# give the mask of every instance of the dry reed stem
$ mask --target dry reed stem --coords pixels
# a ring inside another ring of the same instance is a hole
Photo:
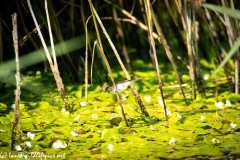
[[[19,106],[20,100],[21,89],[20,84],[21,83],[20,74],[19,56],[18,36],[17,23],[17,15],[15,12],[12,16],[13,31],[12,32],[13,40],[14,44],[14,48],[16,64],[16,76],[15,74],[16,81],[16,85],[15,100],[14,115],[14,119],[12,127],[12,136],[11,149],[14,150],[14,148],[16,145],[20,145],[21,141],[22,132],[21,125],[20,108]]]
[[[97,18],[98,22],[102,29],[104,34],[108,41],[118,61],[127,79],[127,80],[131,80],[131,79],[121,59],[114,45],[102,23],[101,20],[98,15],[96,11],[92,5],[91,3],[90,6],[90,7],[93,12],[94,12],[94,16]],[[142,112],[145,116],[149,116],[149,115],[141,100],[140,96],[139,96],[137,91],[133,84],[131,86],[132,91],[134,95],[135,99],[138,103]],[[115,84],[113,84],[114,88],[116,87]],[[99,34],[98,32],[97,34]]]
[[[152,33],[152,26],[153,28],[152,21],[152,16],[151,12],[152,8],[151,9],[149,0],[144,0],[144,4],[146,9],[146,14],[148,26],[149,34],[150,51],[150,54],[153,54],[155,67],[156,72],[158,80],[159,88],[161,97],[163,102],[165,118],[166,122],[168,122],[167,108],[166,105],[163,93],[162,85],[163,87],[163,85],[160,72],[159,68],[158,61],[156,53],[155,43]],[[167,125],[168,127],[168,124]]]
[[[65,92],[64,85],[58,69],[57,63],[53,63],[53,62],[49,53],[47,46],[45,42],[42,34],[37,21],[31,6],[30,0],[27,0],[28,4],[33,20],[36,27],[41,41],[46,55],[51,68],[53,74],[57,85],[58,90],[62,98],[63,103],[65,107],[65,109],[71,113],[72,113],[72,109],[71,108]],[[45,0],[45,8],[47,8],[47,3]],[[54,62],[56,62],[56,56],[54,59]],[[50,22],[48,21],[49,24],[47,25],[50,25]],[[51,34],[51,32],[48,33]],[[54,52],[53,55],[55,55]],[[53,43],[52,41],[51,43]],[[48,17],[48,14],[47,15]]]

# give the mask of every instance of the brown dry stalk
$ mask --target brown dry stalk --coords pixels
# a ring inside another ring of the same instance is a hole
[[[11,149],[14,150],[14,148],[16,145],[20,145],[21,141],[22,131],[21,126],[20,109],[19,105],[20,101],[20,96],[21,92],[20,87],[20,73],[19,56],[19,52],[18,39],[17,22],[17,15],[15,12],[12,16],[13,31],[12,31],[14,46],[15,55],[16,65],[16,86],[17,86],[15,94],[15,100],[14,115],[14,119],[12,127],[12,136]]]
[[[36,27],[41,41],[46,55],[51,69],[55,79],[58,89],[59,92],[62,98],[63,103],[65,107],[65,109],[71,113],[72,111],[72,109],[71,108],[65,92],[64,85],[62,81],[62,79],[59,72],[57,63],[56,58],[54,46],[53,40],[54,39],[50,38],[52,50],[53,60],[52,60],[49,52],[47,48],[47,46],[45,42],[42,34],[35,16],[31,6],[30,0],[27,0],[30,11],[34,22]],[[45,0],[45,6],[48,23],[50,37],[52,36],[51,33],[51,27],[49,18],[48,13],[47,5],[47,1]]]

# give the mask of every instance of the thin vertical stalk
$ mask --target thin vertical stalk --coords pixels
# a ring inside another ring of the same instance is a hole
[[[118,61],[127,79],[127,80],[131,80],[131,79],[121,59],[117,51],[108,34],[101,21],[101,20],[98,15],[96,11],[92,5],[90,5],[90,9],[92,6],[92,11],[94,12],[94,16],[97,18],[98,22],[102,29],[104,34],[108,41]],[[141,99],[136,89],[132,83],[131,86],[130,86],[134,95],[135,99],[138,103],[138,105],[139,105],[142,112],[145,116],[149,116],[148,112],[147,111],[143,104]],[[90,1],[92,0],[88,0]],[[99,34],[98,32],[97,34]],[[108,2],[109,4],[109,1]]]
[[[152,16],[151,11],[150,4],[149,0],[144,0],[144,4],[146,9],[146,15],[148,24],[149,34],[150,50],[150,51],[153,55],[154,57],[155,67],[158,80],[160,93],[161,95],[164,107],[164,111],[165,117],[166,122],[168,122],[168,118],[167,113],[166,104],[164,98],[163,91],[162,87],[163,85],[160,75],[161,75],[159,69],[158,61],[156,53],[155,43],[152,33]]]
[[[177,19],[175,18],[173,10],[171,6],[170,5],[168,0],[164,0],[169,13],[173,21],[179,32],[179,33],[181,36],[182,41],[185,41],[185,39],[179,25]]]
[[[75,16],[74,11],[75,13],[75,6],[74,5],[70,5],[69,14],[70,18],[71,26],[72,37],[75,37],[75,26],[74,22],[76,18],[77,17],[73,17]],[[70,3],[75,4],[75,0],[71,0]]]
[[[3,59],[3,45],[2,32],[2,22],[1,11],[0,13],[0,67],[2,65]],[[1,87],[1,83],[0,85]]]
[[[115,86],[114,77],[113,79],[111,68],[105,55],[102,51],[98,43],[97,46],[100,53],[106,67],[110,77],[113,83],[115,90],[116,88],[116,84]],[[122,115],[124,119],[126,126],[129,127],[129,125],[125,114],[124,109],[119,96],[117,92],[116,91],[116,96],[121,109]]]
[[[14,150],[14,146],[16,145],[20,145],[21,141],[22,130],[21,127],[20,109],[19,105],[20,101],[20,96],[21,92],[20,83],[21,82],[20,75],[19,55],[18,39],[17,22],[17,15],[15,12],[12,16],[12,20],[13,28],[12,34],[13,38],[15,55],[16,65],[16,84],[17,88],[16,89],[14,114],[14,119],[12,127],[12,136],[11,149]]]
[[[116,26],[117,32],[120,38],[122,44],[121,47],[122,45],[122,50],[125,60],[127,64],[127,67],[130,73],[134,72],[132,70],[132,69],[130,60],[127,49],[125,41],[125,39],[121,23],[118,18],[118,14],[117,13],[116,8],[113,7],[112,9],[113,11],[113,18],[116,24]]]
[[[192,24],[191,17],[192,15],[191,8],[189,8],[188,9],[186,0],[184,0],[184,16],[186,24],[186,28],[185,33],[186,31],[186,37],[187,49],[189,61],[190,67],[189,73],[191,82],[191,87],[192,85],[193,91],[192,89],[193,93],[194,99],[196,99],[196,95],[195,82],[195,75],[194,71],[195,65],[193,54],[191,42],[192,42],[192,36],[191,32]]]
[[[224,15],[225,23],[224,23],[225,25],[228,37],[228,41],[231,48],[233,47],[234,43],[235,43],[237,38],[235,33],[236,33],[235,31],[236,27],[234,29],[233,24],[234,23],[230,18],[230,17],[225,14]],[[239,50],[237,50],[234,57],[234,68],[235,74],[234,83],[235,93],[238,94],[239,92],[239,85],[238,87],[239,81],[239,67],[240,55]],[[226,7],[228,2],[224,0],[221,0],[223,6]],[[230,1],[231,5],[231,9],[235,10],[234,9],[234,6],[232,0]],[[239,25],[235,25],[237,26]]]
[[[50,22],[48,10],[47,4],[47,0],[45,0],[45,8],[47,21],[49,33],[51,46],[52,51],[53,63],[56,67],[58,67],[56,57],[55,49],[52,35],[51,23]]]
[[[87,47],[86,47],[85,56],[85,100],[88,101],[88,52]],[[87,36],[88,36],[86,33],[86,46],[88,45],[88,39]],[[87,29],[86,32],[87,34]]]
[[[16,6],[18,11],[18,15],[20,18],[19,19],[21,20],[21,24],[25,32],[25,34],[29,34],[29,30],[27,29],[26,22],[23,17],[20,7],[22,5],[19,5],[19,1],[17,0],[15,0]],[[31,43],[32,45],[33,43],[34,48],[37,49],[39,48],[36,42],[33,37],[34,36],[29,36],[28,38],[30,39]],[[42,54],[43,56],[45,55],[43,54]],[[21,43],[20,46],[21,48]]]
[[[148,24],[146,17],[145,11],[145,7],[143,2],[142,1],[144,0],[140,0],[139,3],[139,4],[141,8],[142,15],[144,24]],[[153,64],[155,64],[154,56],[153,53],[149,52],[149,55],[151,59]],[[146,29],[144,30],[148,31],[149,30],[147,25],[146,27],[145,25]],[[140,24],[139,26],[141,27]],[[156,36],[155,37],[156,39]]]
[[[218,97],[218,89],[217,76],[216,74],[213,74],[214,81],[215,83],[215,88],[216,86],[215,90],[216,88],[215,93],[215,98],[216,102],[219,102]],[[214,58],[212,61],[212,62],[214,66],[214,70],[216,70],[216,69],[214,61],[216,61],[217,64],[217,60]]]
[[[166,38],[165,37],[162,32],[162,30],[159,24],[158,23],[152,8],[151,7],[151,11],[154,24],[156,28],[158,34],[161,38],[158,39],[158,40],[163,46],[165,50],[167,56],[169,60],[170,61],[175,73],[176,74],[179,85],[184,99],[186,105],[188,105],[184,91],[182,85],[182,80],[177,68],[177,66],[175,62],[172,54],[170,50],[169,49]]]
[[[207,8],[204,7],[204,9],[206,17],[207,20],[204,19],[208,25],[209,33],[210,36],[214,47],[217,55],[220,62],[222,62],[224,57],[226,56],[226,52],[221,44],[216,31],[213,23],[212,20],[211,16]],[[228,65],[226,65],[223,67],[226,77],[230,77],[231,76],[230,69]],[[233,78],[232,81],[228,79],[229,85],[231,88],[233,85]]]
[[[240,88],[239,83],[240,67],[240,54],[238,49],[237,52],[236,51],[234,59],[236,61],[234,62],[235,68],[235,94],[239,94],[239,86]],[[234,19],[233,23],[234,27],[234,32],[233,30],[235,37],[235,41],[238,39],[236,38],[240,36],[240,27],[238,23],[237,19]],[[234,4],[232,0],[230,0],[230,6],[232,9],[236,9],[234,7]]]
[[[88,101],[88,43],[89,39],[88,34],[87,24],[89,20],[91,17],[89,17],[86,22],[84,26],[85,27],[86,39],[86,43],[85,58],[85,100]]]
[[[60,42],[65,42],[63,37],[62,32],[61,27],[60,27],[58,19],[53,8],[52,3],[49,3],[50,16],[55,17],[52,19],[52,23],[54,31],[57,34],[55,34],[57,38]],[[62,58],[63,63],[68,70],[69,70],[70,74],[72,74],[71,76],[74,77],[73,75],[75,73],[71,70],[72,68],[74,72],[75,71],[76,74],[78,70],[77,70],[76,66],[75,66],[71,56],[70,55],[68,50],[69,50],[67,46],[63,43],[64,44],[60,47],[63,47],[60,49],[64,50],[65,53],[69,53],[65,55],[68,61],[68,63],[65,62],[65,59]],[[69,69],[70,67],[71,69]]]
[[[86,35],[88,42],[85,43],[87,44],[85,52],[88,52],[88,50],[91,52],[93,52],[93,50],[91,46],[90,40],[89,36],[87,32],[88,32],[86,26],[88,22],[89,18],[93,17],[91,15],[85,23],[85,21],[86,17],[85,19],[84,9],[84,5],[83,0],[81,0],[80,12],[81,16],[82,23],[85,30]],[[94,63],[92,63],[92,64],[94,68],[97,73],[98,78],[100,83],[101,83],[101,80],[99,70],[96,64]],[[91,68],[91,85],[92,83],[92,66]],[[86,101],[88,98],[87,98],[88,96],[85,91],[85,97]],[[92,61],[94,58],[94,56],[92,56]],[[86,82],[86,78],[85,76],[85,80]],[[79,75],[80,77],[80,72]],[[89,56],[91,56],[90,54]],[[85,89],[86,91],[86,88]]]
[[[116,85],[114,79],[112,75],[112,72],[109,64],[105,55],[103,51],[102,44],[101,42],[97,44],[97,46],[101,55],[102,58],[105,64],[108,71],[108,72],[113,84],[113,86],[116,90]],[[89,2],[90,7],[93,17],[95,28],[97,33],[98,39],[98,40],[102,41],[101,40],[99,32],[96,21],[96,18],[99,18],[92,4],[91,0],[88,0]],[[125,123],[128,128],[129,126],[124,110],[124,109],[121,102],[120,98],[117,92],[116,91],[116,96],[119,104],[121,108],[123,118],[124,118]]]
[[[203,84],[203,79],[201,75],[200,63],[198,51],[198,36],[199,38],[198,31],[199,30],[198,27],[199,27],[197,22],[196,19],[195,12],[192,8],[192,23],[193,21],[192,26],[192,47],[193,55],[195,63],[196,75],[196,79],[198,91],[199,93],[203,93],[204,98],[206,98],[205,90]]]
[[[52,60],[48,50],[42,34],[35,16],[31,6],[30,0],[27,0],[29,9],[36,27],[41,41],[46,55],[50,66],[54,76],[58,89],[59,92],[62,98],[63,104],[64,102],[65,109],[71,113],[72,111],[72,109],[71,108],[65,92],[64,85],[62,81],[62,79],[60,75],[56,61],[56,56],[54,59],[54,63]],[[47,11],[47,4],[46,0],[45,1],[45,7]],[[48,27],[49,26],[50,26],[50,22],[48,17]],[[54,51],[52,54],[55,55],[55,51],[54,49],[51,50]],[[53,44],[53,40],[54,39],[49,39],[52,41],[51,44]],[[45,14],[48,16],[48,12]],[[50,34],[51,34],[50,30],[49,33]],[[51,27],[49,27],[50,28],[51,30]]]

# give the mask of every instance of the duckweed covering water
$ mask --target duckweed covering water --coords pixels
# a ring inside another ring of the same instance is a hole
[[[192,101],[190,87],[185,87],[188,101],[192,103],[186,107],[179,89],[164,89],[164,94],[168,108],[169,122],[165,122],[164,112],[158,92],[154,72],[148,73],[148,77],[141,72],[136,72],[135,75],[143,79],[135,84],[138,90],[146,108],[152,117],[143,117],[129,89],[125,92],[127,99],[122,101],[127,118],[131,127],[126,127],[121,115],[121,111],[118,103],[114,101],[114,96],[107,93],[103,93],[99,92],[101,86],[89,87],[90,90],[88,103],[84,99],[83,86],[75,87],[78,85],[67,85],[68,94],[71,104],[74,109],[74,113],[70,114],[63,109],[60,97],[54,87],[54,83],[41,83],[33,82],[34,76],[30,76],[24,79],[22,87],[28,88],[28,91],[23,90],[21,96],[21,113],[23,134],[21,147],[23,152],[10,151],[11,137],[11,123],[13,120],[13,114],[10,103],[0,103],[1,108],[0,127],[0,158],[17,158],[21,159],[21,155],[38,158],[47,156],[47,159],[126,159],[147,159],[197,157],[213,156],[219,158],[229,155],[240,153],[240,123],[239,119],[240,115],[239,96],[226,91],[219,94],[218,100],[222,103],[222,108],[217,106],[214,96],[214,85],[208,83],[207,99],[198,98]],[[14,96],[14,93],[9,93],[9,97]],[[219,90],[221,90],[221,84],[219,84]],[[163,81],[167,81],[166,77]]]

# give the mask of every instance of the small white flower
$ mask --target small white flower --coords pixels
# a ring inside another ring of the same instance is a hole
[[[98,118],[98,115],[96,114],[92,114],[92,118],[95,118],[93,119]]]
[[[97,130],[97,133],[101,134],[101,130]]]
[[[149,96],[144,96],[144,98],[146,102],[150,102],[151,101],[151,97]]]
[[[208,80],[209,78],[209,74],[205,74],[203,77],[204,80]]]
[[[204,120],[206,118],[204,116],[200,116],[200,120]]]
[[[172,137],[169,142],[169,145],[175,145],[175,140],[177,140],[173,137]]]
[[[80,103],[81,106],[86,106],[86,102],[83,101],[81,102]]]
[[[167,110],[167,115],[170,116],[171,115],[171,111]],[[165,110],[162,111],[165,113]]]
[[[77,136],[79,135],[73,131],[71,131],[72,136],[76,137]]]
[[[164,106],[163,100],[161,99],[157,102],[159,102],[160,106]]]
[[[26,146],[30,148],[32,147],[32,146],[31,142],[27,141],[26,143],[25,141]]]
[[[35,138],[35,134],[30,133],[32,132],[27,132],[27,136],[32,140]]]
[[[210,141],[214,143],[216,140],[216,138],[214,138]]]
[[[11,108],[14,109],[15,108],[15,104],[12,104]]]
[[[171,111],[167,110],[167,115],[170,116],[171,115]]]
[[[177,115],[178,120],[179,119],[183,118],[182,117],[179,112]]]
[[[74,121],[77,121],[81,116],[78,114],[74,119]]]
[[[63,113],[61,114],[67,115],[70,113],[64,108],[62,108],[61,112]]]
[[[56,148],[54,149],[61,148],[66,148],[67,146],[67,144],[66,143],[61,141],[62,140],[58,140],[56,141],[52,144],[52,148]]]
[[[233,128],[235,128],[237,124],[235,123],[230,123],[230,126]]]
[[[61,111],[62,113],[66,112],[66,109],[64,108],[63,107]]]
[[[229,106],[227,107],[231,106],[231,103],[227,98],[225,106]]]
[[[214,138],[210,141],[215,144],[216,143],[220,143],[218,139]]]
[[[111,144],[109,144],[107,148],[111,151],[114,151],[114,146]]]
[[[220,109],[223,109],[223,103],[221,102],[215,102],[215,106]]]
[[[15,148],[16,151],[22,151],[22,147],[20,145],[16,145]]]
[[[119,106],[115,107],[119,110],[121,110],[121,106]]]

